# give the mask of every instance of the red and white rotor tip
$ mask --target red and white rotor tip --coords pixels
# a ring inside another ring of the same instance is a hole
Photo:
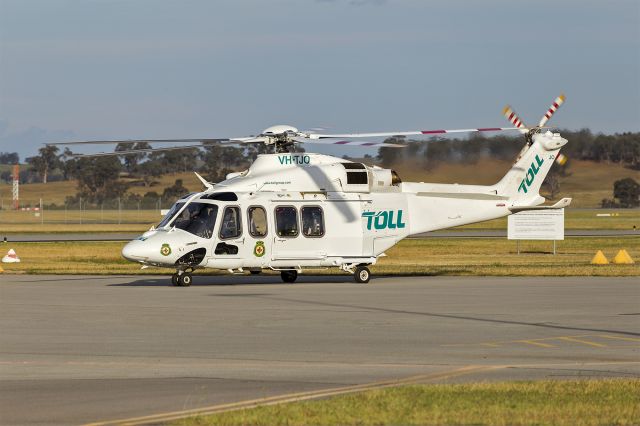
[[[565,100],[565,96],[566,95],[562,94],[556,98],[548,110],[544,115],[540,121],[538,126],[541,127],[545,125],[547,121],[548,121],[564,102]]]
[[[512,108],[508,105],[503,109],[503,114],[516,128],[523,129],[526,127],[522,121]]]

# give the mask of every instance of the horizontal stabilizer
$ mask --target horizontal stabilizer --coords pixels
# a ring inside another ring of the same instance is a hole
[[[540,210],[561,209],[565,208],[569,206],[573,198],[564,198],[559,201],[553,205],[549,206],[513,206],[509,207],[509,210],[514,213],[521,212],[521,211]]]
[[[415,195],[423,197],[448,198],[462,199],[469,200],[492,200],[501,201],[508,200],[508,197],[495,194],[482,193],[474,192],[417,192]]]

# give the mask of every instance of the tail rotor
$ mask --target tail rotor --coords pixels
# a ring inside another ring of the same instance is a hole
[[[554,101],[550,107],[541,119],[538,125],[538,127],[543,127],[546,123],[553,115],[559,108],[564,102],[566,98],[564,94],[560,94]]]

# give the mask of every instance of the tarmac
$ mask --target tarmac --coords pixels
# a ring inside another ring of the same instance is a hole
[[[282,284],[277,276],[196,276],[191,288],[170,287],[168,277],[0,275],[0,424],[13,424],[157,423],[198,411],[212,412],[267,403],[320,397],[404,383],[444,383],[492,380],[566,379],[640,377],[640,283],[637,278],[543,277],[374,277],[369,284],[354,284],[350,276],[301,277],[296,284]]]

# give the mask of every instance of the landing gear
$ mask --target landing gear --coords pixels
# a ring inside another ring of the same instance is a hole
[[[261,274],[262,271],[259,269],[253,269],[249,271],[251,275],[256,275]]]
[[[281,277],[283,282],[288,283],[292,283],[296,281],[297,277],[298,274],[296,270],[284,270],[286,271],[281,271]]]
[[[173,274],[171,278],[171,282],[173,286],[182,286],[186,287],[191,285],[192,281],[192,275],[189,273],[185,272],[181,274],[177,273]]]
[[[192,282],[192,275],[189,273],[183,273],[179,278],[179,282],[181,286],[190,286]]]
[[[357,283],[368,283],[370,279],[370,270],[365,266],[357,266],[354,272],[354,278]]]

